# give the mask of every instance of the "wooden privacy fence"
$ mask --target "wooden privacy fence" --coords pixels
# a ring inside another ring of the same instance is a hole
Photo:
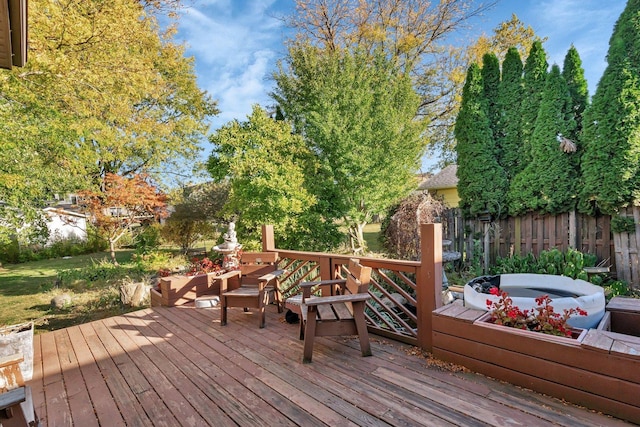
[[[631,233],[623,232],[613,233],[614,244],[615,248],[615,263],[618,278],[632,284],[636,289],[640,289],[640,259],[638,254],[640,246],[640,208],[636,207],[628,207],[620,210],[619,216],[633,218],[635,223],[635,232]]]
[[[524,255],[531,253],[538,257],[541,251],[556,248],[565,251],[571,247],[586,253],[595,254],[599,262],[603,261],[612,266],[612,271],[616,269],[614,239],[610,226],[611,216],[593,217],[573,212],[556,215],[529,214],[518,217],[510,217],[493,221],[488,223],[473,219],[463,219],[459,209],[449,209],[443,216],[443,238],[452,241],[451,249],[463,253],[462,259],[468,261],[473,259],[478,252],[488,250],[489,256],[489,265],[493,265],[496,259],[515,255]],[[636,255],[635,259],[637,265],[637,250],[635,250]],[[640,247],[640,243],[633,248]]]

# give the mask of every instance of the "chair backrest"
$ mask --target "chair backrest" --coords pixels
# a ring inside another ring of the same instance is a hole
[[[350,259],[348,265],[349,274],[347,276],[345,286],[348,292],[352,294],[369,292],[368,291],[371,278],[372,267],[362,266],[357,259]]]
[[[258,278],[266,274],[277,270],[278,252],[253,252],[251,253],[243,253],[240,260],[240,268],[242,279],[242,284],[245,285],[247,284],[252,285],[258,283]]]

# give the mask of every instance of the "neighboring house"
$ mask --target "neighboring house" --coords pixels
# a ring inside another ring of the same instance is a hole
[[[42,210],[46,215],[46,222],[49,233],[49,243],[62,239],[77,238],[83,240],[87,240],[87,224],[86,215],[58,207],[48,207]]]
[[[425,190],[435,196],[442,196],[447,206],[453,208],[458,207],[460,199],[457,190],[458,179],[456,174],[457,170],[457,165],[449,165],[436,174],[419,185],[419,190]]]

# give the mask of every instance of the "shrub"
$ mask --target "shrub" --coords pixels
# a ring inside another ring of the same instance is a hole
[[[116,265],[105,260],[98,262],[94,262],[89,266],[77,269],[71,269],[58,271],[57,276],[57,282],[60,287],[75,289],[90,288],[113,283],[126,278],[130,278],[136,280],[141,280],[149,273],[138,264]]]
[[[160,230],[160,226],[157,224],[154,224],[147,226],[140,232],[136,235],[135,240],[135,248],[138,253],[146,253],[153,250],[159,248],[161,241]]]
[[[552,248],[541,252],[537,259],[530,253],[523,256],[514,255],[508,258],[500,258],[496,260],[496,265],[490,269],[492,274],[529,273],[558,275],[562,275],[576,279],[588,280],[587,274],[583,269],[586,267],[594,266],[597,260],[596,256],[592,254],[585,254],[577,250],[569,248],[565,253],[556,248]]]
[[[445,212],[446,207],[443,201],[435,198],[427,193],[414,193],[405,199],[398,205],[392,208],[381,225],[382,242],[386,251],[393,256],[401,259],[418,260],[420,256],[420,224],[433,222]]]

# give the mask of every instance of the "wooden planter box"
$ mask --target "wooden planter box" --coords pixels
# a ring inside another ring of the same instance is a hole
[[[636,351],[618,351],[612,347],[602,348],[592,345],[602,337],[602,333],[595,329],[588,330],[576,339],[554,336],[486,323],[487,312],[469,309],[457,304],[451,304],[433,311],[433,354],[438,358],[458,364],[485,375],[556,397],[636,423],[640,422],[640,345]]]
[[[640,299],[635,298],[623,297],[618,296],[611,299],[611,301],[607,304],[605,316],[598,326],[599,331],[600,330],[640,337]]]
[[[227,289],[233,289],[239,286],[239,271],[232,271],[217,275],[212,273],[193,276],[188,276],[180,275],[170,276],[160,279],[160,291],[152,288],[150,291],[151,302],[151,306],[166,306],[170,307],[194,302],[196,297],[207,295],[219,295],[220,291],[220,286],[223,281],[227,281]]]

